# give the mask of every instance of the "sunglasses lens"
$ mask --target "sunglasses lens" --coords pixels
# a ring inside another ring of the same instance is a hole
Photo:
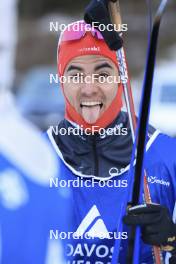
[[[85,22],[80,22],[82,23],[77,23],[69,25],[67,29],[63,32],[62,31],[61,41],[69,41],[78,40],[82,38],[87,32],[89,32],[95,37],[98,39],[103,40],[103,37],[101,33],[97,30],[93,28],[92,29],[90,25],[83,23]]]
[[[78,31],[80,32],[73,31],[67,30],[69,31],[65,31],[62,36],[62,41],[67,41],[78,40],[83,36],[84,32]]]

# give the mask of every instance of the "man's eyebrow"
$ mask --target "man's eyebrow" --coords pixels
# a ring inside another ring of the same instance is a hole
[[[69,66],[69,68],[67,69],[67,73],[68,72],[72,70],[84,71],[83,70],[81,67],[74,65],[73,65]]]
[[[94,70],[97,71],[103,68],[108,68],[113,69],[113,67],[108,63],[103,63],[100,65],[96,66]]]

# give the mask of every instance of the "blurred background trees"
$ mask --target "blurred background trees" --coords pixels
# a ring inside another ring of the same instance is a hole
[[[34,64],[47,64],[56,63],[56,50],[59,33],[52,34],[49,31],[49,21],[57,20],[61,23],[67,23],[76,19],[82,19],[85,7],[89,1],[85,0],[76,0],[78,1],[66,0],[62,1],[58,0],[19,0],[19,40],[17,62],[17,68],[20,73],[22,73],[30,68]],[[124,34],[125,44],[127,50],[130,72],[136,76],[141,72],[144,65],[147,43],[147,32],[148,28],[147,11],[147,3],[150,0],[123,0],[121,6],[123,22],[128,24],[128,32]],[[165,56],[168,47],[175,43],[176,37],[172,30],[173,27],[174,29],[176,5],[174,5],[174,1],[170,1],[170,3],[162,23],[162,29],[160,35],[159,47],[161,50],[160,57]],[[157,10],[155,8],[159,1],[152,1],[152,10]]]

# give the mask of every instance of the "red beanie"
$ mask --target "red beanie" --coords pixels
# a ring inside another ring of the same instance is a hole
[[[82,26],[89,26],[83,21],[78,21],[68,25],[65,31],[61,33],[60,39],[58,45],[57,53],[58,69],[59,76],[62,77],[64,73],[65,69],[67,65],[73,58],[84,55],[100,55],[109,58],[118,67],[116,55],[116,52],[110,50],[103,39],[99,39],[91,34],[92,33],[88,32],[84,36],[74,40],[63,41],[64,34],[71,34],[74,36],[71,32],[76,32],[76,37],[80,35],[79,27],[82,31]],[[82,117],[74,108],[65,96],[66,101],[65,118],[71,121],[76,123],[81,126],[81,125],[85,128],[92,128],[92,126],[96,126],[100,128],[104,128],[108,126],[117,116],[121,109],[122,105],[122,85],[121,82],[118,86],[117,93],[114,99],[111,104],[94,124],[88,124]],[[79,26],[76,30],[75,25]]]

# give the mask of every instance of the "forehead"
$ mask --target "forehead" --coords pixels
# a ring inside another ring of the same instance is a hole
[[[94,68],[96,66],[104,63],[108,63],[112,68],[116,68],[117,70],[117,66],[116,66],[113,61],[106,57],[99,55],[84,55],[82,56],[76,57],[71,60],[67,65],[66,70],[72,65],[78,65],[82,67],[80,68],[86,69],[88,67]]]

